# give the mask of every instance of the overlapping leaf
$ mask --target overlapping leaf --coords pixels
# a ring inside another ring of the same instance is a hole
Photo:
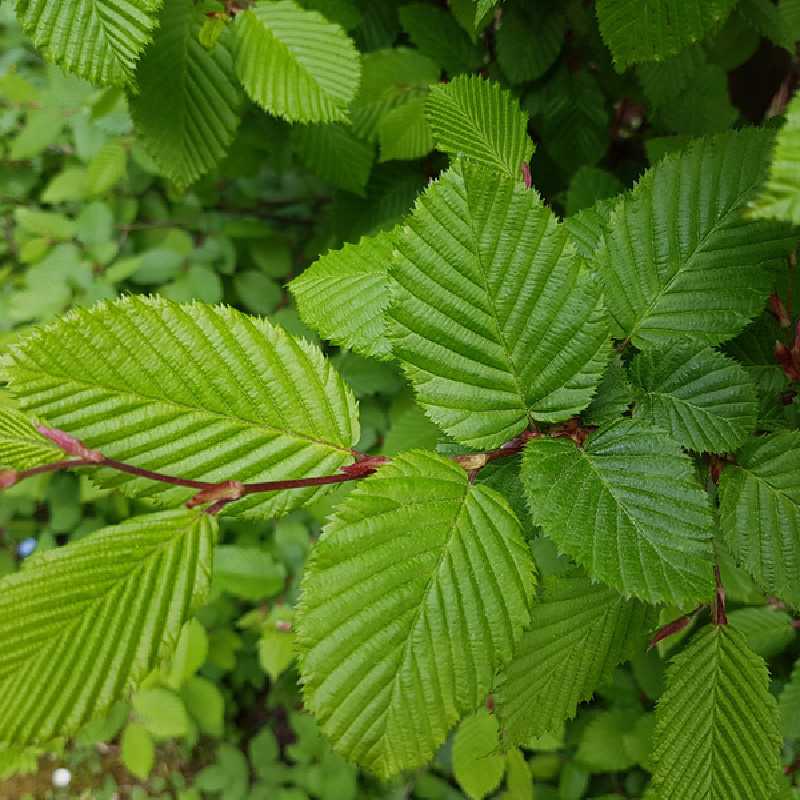
[[[459,76],[447,84],[434,87],[430,92],[426,109],[437,148],[452,155],[462,154],[471,160],[494,168],[513,178],[519,178],[522,164],[529,161],[534,149],[527,132],[527,115],[520,109],[517,99],[497,84],[476,76]]]
[[[232,479],[256,481],[329,474],[351,460],[350,449],[359,437],[355,401],[339,375],[324,361],[319,350],[262,320],[246,316],[229,308],[178,304],[159,298],[130,297],[72,313],[26,336],[11,348],[4,367],[22,408],[73,434],[109,457],[173,475],[211,481]],[[232,513],[271,516],[301,505],[317,495],[313,488],[265,495],[252,495],[228,507]],[[166,504],[185,502],[191,491],[105,470],[98,475],[106,485],[118,486],[135,496],[158,497]]]
[[[106,528],[76,543],[42,554],[26,569],[0,581],[0,744],[22,745],[46,743],[57,736],[70,736],[92,717],[100,715],[148,674],[174,645],[184,621],[207,594],[216,524],[211,516],[184,511],[171,511],[131,519],[120,525]]]
[[[709,626],[699,633],[689,646],[674,659],[667,673],[667,689],[658,703],[654,758],[656,766],[653,776],[654,796],[660,800],[753,798],[773,798],[779,769],[779,738],[776,701],[769,691],[769,675],[764,661],[750,650],[742,636],[728,626]]]
[[[418,159],[426,155],[432,150],[434,145],[432,132],[425,113],[425,97],[421,94],[388,111],[381,119],[378,128],[381,161]]]
[[[725,466],[720,481],[720,523],[724,540],[739,562],[762,588],[795,606],[800,608],[800,431],[786,431],[750,441],[736,455],[736,464]]]
[[[542,596],[532,607],[530,628],[523,636],[512,659],[499,674],[494,694],[504,739],[508,744],[527,743],[531,738],[556,729],[565,720],[573,717],[579,703],[590,699],[596,688],[609,678],[615,667],[641,649],[654,620],[654,611],[638,601],[625,599],[614,591],[581,576],[548,579],[543,586]]]
[[[350,128],[340,123],[297,126],[293,132],[293,138],[301,161],[310,169],[322,178],[337,187],[363,196],[375,157],[374,146],[355,136]]]
[[[303,581],[298,636],[306,704],[340,752],[383,777],[427,762],[460,716],[476,708],[489,689],[496,669],[509,660],[529,617],[528,606],[533,588],[533,565],[517,521],[503,497],[485,486],[471,485],[461,467],[432,453],[414,451],[400,456],[361,483],[338,508],[312,553]]]
[[[683,151],[666,157],[648,172],[616,208],[595,263],[606,284],[606,303],[619,335],[632,340],[640,348],[652,347],[670,338],[689,336],[714,345],[736,335],[761,309],[773,283],[769,269],[782,264],[794,241],[787,226],[778,223],[745,220],[742,212],[763,180],[771,138],[768,131],[750,129],[696,141]]]
[[[197,35],[204,18],[191,0],[171,0],[164,5],[157,36],[138,66],[136,74],[139,91],[130,99],[130,108],[137,132],[148,152],[164,173],[180,187],[186,186],[210,170],[223,158],[235,135],[238,126],[242,96],[234,73],[232,55],[229,49],[230,37],[223,35],[210,52],[200,42]]]
[[[601,376],[608,357],[607,328],[598,285],[584,267],[562,227],[533,191],[485,166],[457,161],[419,200],[399,239],[391,276],[396,280],[395,300],[390,309],[392,350],[403,362],[421,405],[446,432],[464,444],[489,447],[498,445],[526,427],[530,418],[555,422],[567,418],[587,405]]]
[[[692,450],[720,453],[735,450],[754,429],[756,424],[758,405],[755,387],[744,369],[731,359],[706,347],[698,347],[695,343],[675,341],[661,348],[639,354],[631,364],[629,374],[638,392],[636,416],[668,432],[674,440]]]
[[[41,464],[57,461],[63,457],[63,453],[51,442],[38,433],[29,419],[22,414],[10,408],[0,408],[0,468],[25,469]]]
[[[130,82],[137,60],[148,43],[156,26],[161,0],[17,0],[17,15],[23,29],[35,46],[42,49],[48,59],[95,84],[125,85]]]
[[[800,658],[794,666],[789,682],[784,687],[779,697],[779,708],[783,734],[789,738],[800,738]]]
[[[711,547],[712,523],[708,497],[696,480],[691,461],[666,434],[636,421],[622,420],[593,434],[582,449],[568,439],[535,439],[527,446],[523,461],[522,478],[534,521],[559,548],[586,568],[590,575],[623,592],[651,602],[667,601],[679,606],[708,597],[712,589]]]
[[[237,21],[236,71],[249,97],[272,114],[297,122],[319,122],[342,121],[348,119],[348,107],[358,91],[361,70],[358,52],[353,42],[339,26],[329,22],[319,13],[301,8],[292,0],[278,0],[278,2],[258,2],[240,15]]]

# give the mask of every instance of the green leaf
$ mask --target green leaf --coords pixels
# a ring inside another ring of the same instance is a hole
[[[136,72],[139,92],[130,99],[130,109],[137,133],[145,149],[166,176],[180,188],[184,188],[217,165],[227,152],[238,127],[242,96],[235,78],[229,36],[221,36],[213,50],[208,50],[199,41],[198,32],[204,18],[192,0],[168,0],[164,6],[155,40],[144,56]]]
[[[758,407],[755,387],[744,368],[728,357],[695,343],[676,340],[660,348],[640,353],[631,363],[629,375],[638,395],[635,408],[636,417],[668,432],[675,441],[693,451],[721,453],[735,450],[755,430]]]
[[[672,57],[665,60],[640,64],[637,69],[638,76],[648,100],[654,108],[662,107],[679,97],[690,86],[695,75],[706,63],[706,57],[703,48],[698,45],[691,45]]]
[[[121,739],[121,759],[126,769],[135,777],[142,781],[146,781],[153,768],[155,761],[155,746],[152,738],[146,727],[140,723],[132,722],[126,726]]]
[[[391,346],[386,336],[384,312],[391,301],[389,267],[392,256],[394,234],[384,232],[371,237],[365,237],[357,244],[347,244],[341,249],[326,253],[288,285],[304,322],[335,344],[369,357],[385,358],[390,352]]]
[[[62,109],[48,106],[33,110],[29,113],[24,126],[17,136],[13,139],[8,155],[12,161],[30,159],[40,154],[47,148],[54,144],[61,134],[64,126],[64,113]]]
[[[615,355],[609,364],[595,395],[590,404],[581,414],[589,425],[602,426],[615,421],[625,413],[633,400],[633,390],[628,380],[626,371],[619,355]]]
[[[142,689],[133,696],[132,703],[134,712],[149,733],[158,738],[169,738],[185,736],[189,732],[190,722],[184,703],[176,693],[168,689],[158,687]]]
[[[795,639],[795,630],[792,624],[792,617],[787,613],[769,606],[758,608],[742,608],[731,611],[728,615],[729,624],[735,630],[741,633],[750,648],[758,655],[765,659],[771,659],[785,650]]]
[[[696,135],[708,134],[723,131],[732,125],[740,114],[730,101],[727,73],[716,64],[706,64],[698,69],[683,91],[660,109],[659,116],[669,129],[681,134]],[[660,69],[665,69],[664,65],[659,65]]]
[[[583,576],[545,579],[540,599],[532,606],[530,626],[514,653],[514,659],[499,673],[494,694],[504,740],[508,744],[527,744],[530,739],[558,729],[561,724],[575,715],[578,704],[591,698],[595,690],[610,677],[616,666],[642,648],[655,618],[653,611],[638,601],[625,599],[614,591]]]
[[[206,678],[198,676],[191,676],[182,687],[180,693],[184,706],[196,723],[201,733],[209,736],[222,737],[224,730],[224,721],[225,703],[223,695],[217,685]]]
[[[788,431],[749,441],[736,455],[736,464],[725,465],[719,487],[721,532],[724,540],[739,563],[764,590],[781,598],[796,607],[800,607],[800,432]]]
[[[393,352],[402,360],[419,402],[434,421],[459,442],[476,447],[498,446],[525,428],[531,419],[559,422],[587,406],[608,358],[607,328],[599,288],[578,257],[563,228],[535,192],[485,166],[457,162],[420,197],[396,244],[398,253],[391,272],[397,284],[390,312]]]
[[[355,399],[318,349],[263,320],[251,318],[231,309],[197,304],[179,305],[163,299],[132,296],[76,311],[22,338],[9,348],[5,364],[7,377],[23,408],[101,450],[108,457],[172,475],[208,481],[230,480],[260,481],[330,474],[351,461],[351,448],[359,438]],[[248,496],[224,509],[254,517],[271,517],[301,506],[319,495],[313,488]],[[193,491],[106,470],[93,474],[107,486],[122,488],[132,496],[157,498],[165,504],[182,504]]]
[[[235,56],[236,71],[249,97],[269,112],[290,121],[305,122],[347,121],[348,107],[355,96],[359,85],[361,70],[358,52],[353,42],[339,26],[328,22],[320,13],[303,9],[291,0],[280,0],[276,2],[258,2],[237,17],[237,44]]]
[[[633,63],[661,60],[676,54],[691,44],[700,40],[709,32],[721,26],[735,5],[736,0],[598,0],[596,6],[599,25],[602,36],[612,53],[616,67],[621,72]]]
[[[87,720],[106,713],[113,703],[137,685],[170,651],[187,616],[205,599],[217,526],[212,516],[180,510],[133,518],[117,526],[107,527],[67,546],[44,552],[27,569],[0,580],[0,742],[15,745],[46,743],[54,737],[74,734]]]
[[[474,800],[482,800],[498,786],[505,772],[505,756],[500,750],[497,720],[484,708],[463,719],[453,739],[452,752],[453,773],[459,785],[468,797]]]
[[[295,635],[293,629],[293,610],[285,606],[276,605],[265,620],[258,644],[259,662],[274,683],[291,664],[294,659],[294,647]]]
[[[177,643],[175,653],[169,670],[168,684],[173,689],[178,690],[185,681],[196,673],[204,663],[208,653],[208,637],[204,627],[195,619],[191,619],[182,629]]]
[[[623,772],[629,770],[637,764],[637,757],[626,745],[625,738],[630,735],[643,716],[638,708],[618,708],[601,712],[591,718],[584,729],[576,755],[576,760],[582,765],[593,772]]]
[[[782,264],[794,241],[787,227],[776,223],[744,220],[742,212],[763,179],[771,136],[766,130],[750,129],[696,141],[683,151],[669,155],[644,174],[635,189],[618,202],[595,262],[606,284],[606,301],[618,333],[642,349],[662,343],[667,339],[689,336],[713,345],[735,336],[762,308],[772,285],[771,268]]]
[[[779,697],[779,708],[783,734],[788,738],[795,739],[800,738],[800,658],[794,666],[789,682],[785,685]]]
[[[583,210],[589,209],[600,201],[605,200],[619,194],[623,191],[623,186],[620,180],[612,173],[600,168],[588,166],[581,166],[571,179],[566,200],[566,210],[569,217]]]
[[[475,0],[475,26],[477,27],[483,19],[497,4],[499,0]]]
[[[425,96],[420,96],[409,100],[387,112],[382,118],[378,127],[378,133],[380,148],[380,158],[382,162],[393,160],[409,160],[423,157],[433,149],[433,135],[425,113]]]
[[[39,434],[32,423],[27,417],[11,408],[0,408],[0,468],[10,468],[20,470],[63,459],[63,453],[48,439]]]
[[[500,800],[535,800],[534,795],[533,779],[529,765],[524,756],[518,748],[513,748],[507,752],[506,789],[500,796]]]
[[[667,673],[667,688],[658,703],[655,741],[653,787],[658,798],[707,798],[711,800],[728,800],[732,798],[772,798],[779,769],[779,737],[776,701],[769,691],[769,675],[764,661],[750,650],[741,635],[727,626],[708,626],[674,659]]]
[[[215,554],[214,571],[214,582],[219,588],[241,598],[255,602],[276,595],[283,589],[286,576],[285,568],[268,553],[257,548],[232,545],[223,545],[218,547]]]
[[[749,211],[750,216],[757,218],[785,220],[796,225],[800,224],[800,179],[797,175],[800,171],[800,94],[787,105],[785,123],[778,133],[771,159],[768,177],[752,202]]]
[[[553,4],[547,9],[543,3],[533,4],[529,11],[525,3],[507,5],[504,9],[496,36],[497,62],[512,84],[526,83],[542,77],[558,57],[564,44],[567,19],[560,4]]]
[[[364,196],[367,183],[374,159],[374,146],[355,136],[351,129],[342,124],[296,126],[292,134],[301,161],[311,170],[324,180],[339,188]]]
[[[568,439],[543,438],[530,441],[523,458],[522,478],[534,523],[540,526],[561,550],[587,569],[590,574],[622,592],[653,602],[667,601],[679,606],[709,597],[712,590],[712,522],[708,497],[697,482],[691,460],[664,433],[636,421],[622,420],[591,435],[582,449]]]
[[[452,155],[462,154],[471,160],[494,168],[513,178],[520,178],[521,165],[529,161],[534,149],[533,144],[527,134],[527,115],[519,107],[518,100],[498,84],[476,76],[459,76],[446,84],[433,87],[428,98],[426,109],[437,149]]]
[[[127,165],[127,151],[119,141],[113,140],[106,143],[94,156],[87,167],[86,178],[86,189],[89,194],[96,196],[106,193],[125,177]]]
[[[42,49],[47,59],[95,84],[124,85],[130,83],[137,60],[148,43],[157,24],[157,14],[162,0],[52,0],[17,0],[17,16],[23,29],[35,46]]]
[[[493,490],[469,483],[462,467],[431,453],[416,451],[399,456],[357,486],[338,507],[313,550],[303,578],[297,638],[306,707],[313,712],[337,751],[383,777],[427,763],[459,716],[476,708],[488,692],[496,669],[509,659],[529,618],[528,609],[534,585],[533,564],[518,523],[505,500]]]

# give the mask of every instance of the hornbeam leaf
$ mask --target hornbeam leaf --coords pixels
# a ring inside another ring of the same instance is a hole
[[[785,685],[779,697],[779,707],[783,736],[795,739],[800,738],[800,658],[794,666],[789,682]]]
[[[634,415],[668,432],[675,441],[694,451],[721,453],[735,450],[755,428],[758,410],[756,390],[745,369],[724,355],[691,342],[674,341],[659,349],[640,353],[631,364],[629,375],[639,394]]]
[[[720,522],[723,538],[739,563],[764,590],[800,608],[800,431],[786,431],[750,441],[736,453],[736,463],[725,466],[720,481]]]
[[[428,98],[426,112],[432,128],[436,148],[452,155],[462,154],[472,160],[500,170],[511,178],[519,178],[521,166],[530,160],[534,147],[527,133],[527,115],[520,109],[518,100],[497,84],[476,76],[458,76],[447,84],[433,87]]]
[[[65,455],[53,443],[37,432],[32,422],[22,414],[10,408],[0,408],[0,468],[25,469],[42,464],[63,459]]]
[[[347,120],[349,104],[355,96],[359,85],[361,70],[358,52],[353,42],[339,26],[329,22],[319,13],[301,8],[292,0],[278,0],[278,2],[258,2],[238,16],[235,67],[245,89],[251,99],[272,114],[297,122],[326,122]]]
[[[231,309],[200,304],[179,305],[164,299],[133,296],[73,312],[27,335],[11,347],[5,362],[6,375],[24,410],[36,414],[114,459],[171,475],[208,481],[262,481],[330,474],[351,460],[350,449],[359,437],[355,399],[343,381],[316,348],[261,319],[252,318]],[[318,495],[314,488],[248,496],[225,509],[250,516],[273,516],[299,506]],[[105,485],[122,488],[134,497],[155,497],[172,506],[184,502],[193,491],[107,470],[95,474]]]
[[[779,768],[780,741],[776,700],[769,691],[769,675],[765,662],[750,650],[742,635],[727,626],[707,626],[673,661],[667,672],[667,689],[658,702],[655,739],[653,785],[655,797],[673,800],[693,799],[726,800],[733,798],[768,800],[774,796]]]
[[[712,590],[712,520],[708,497],[695,478],[691,461],[666,434],[634,420],[621,420],[591,435],[582,449],[568,439],[544,438],[531,440],[524,453],[522,478],[534,523],[540,526],[559,548],[587,569],[590,575],[625,593],[652,602],[670,602],[679,607],[709,597]]]
[[[162,4],[161,0],[17,0],[17,16],[23,29],[35,46],[42,49],[47,58],[73,73],[95,84],[125,85],[131,81],[136,62],[150,40],[157,23],[158,11]]]
[[[588,405],[608,359],[609,345],[600,287],[578,257],[566,231],[534,191],[486,166],[458,161],[422,195],[396,244],[398,253],[391,267],[394,301],[388,312],[393,353],[402,361],[420,402],[431,418],[460,443],[478,447],[496,447],[525,428],[530,420],[557,421],[570,417]]]
[[[108,711],[113,703],[130,692],[173,648],[185,619],[206,597],[217,525],[210,515],[182,510],[156,513],[103,529],[76,543],[41,554],[27,569],[0,580],[0,747],[41,744],[76,732],[85,722]]]
[[[165,3],[156,37],[137,68],[136,75],[139,91],[130,98],[130,110],[136,129],[147,151],[166,175],[182,189],[210,170],[224,157],[236,134],[243,97],[234,73],[232,55],[229,48],[230,37],[222,35],[212,50],[205,49],[197,37],[204,18],[192,0],[170,0]]]
[[[695,141],[681,152],[669,155],[644,174],[635,189],[621,199],[613,213],[595,264],[606,285],[606,303],[619,335],[631,340],[638,348],[652,347],[668,339],[690,336],[712,345],[733,337],[761,310],[774,281],[769,269],[785,263],[785,256],[796,243],[788,227],[780,223],[746,220],[742,212],[763,180],[772,136],[767,130],[749,129]]]
[[[518,522],[504,498],[489,487],[471,484],[461,466],[432,453],[415,451],[399,456],[358,485],[337,509],[313,551],[304,574],[297,635],[306,704],[341,753],[383,777],[427,763],[462,714],[475,710],[488,691],[497,668],[509,660],[529,618],[528,608],[534,586],[533,563]]]
[[[514,657],[499,673],[494,694],[497,713],[506,744],[524,744],[534,737],[556,729],[566,720],[574,716],[579,703],[590,699],[596,688],[608,679],[616,666],[644,647],[646,637],[655,621],[654,611],[638,601],[626,599],[611,589],[581,576],[546,579],[539,599],[532,607],[531,624],[514,653]]]

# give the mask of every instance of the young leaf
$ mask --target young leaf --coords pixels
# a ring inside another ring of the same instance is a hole
[[[522,164],[530,160],[534,147],[527,133],[527,115],[519,107],[518,100],[497,84],[476,76],[458,76],[449,83],[432,88],[427,103],[426,112],[431,125],[436,148],[451,155],[462,154],[471,160],[501,171],[510,178],[519,179]]]
[[[744,220],[742,212],[763,179],[771,136],[766,130],[750,129],[698,140],[681,152],[669,155],[646,173],[634,189],[618,203],[595,263],[605,282],[607,307],[618,328],[617,332],[644,350],[668,339],[689,336],[713,344],[732,338],[761,310],[773,283],[769,268],[781,265],[794,242],[788,227],[776,223]]]
[[[409,160],[423,157],[433,149],[433,139],[432,132],[425,113],[425,96],[418,96],[388,111],[382,118],[378,127],[378,134],[380,146],[380,160],[383,162],[391,160]]]
[[[146,150],[163,172],[180,188],[185,187],[210,170],[224,157],[236,133],[243,98],[234,73],[229,36],[221,36],[212,50],[205,49],[197,37],[203,17],[192,0],[170,0],[165,2],[155,40],[138,66],[136,74],[139,91],[129,99],[131,114],[138,134]]]
[[[522,478],[534,523],[542,527],[546,535],[593,576],[626,594],[631,594],[650,602],[670,602],[678,606],[709,597],[713,587],[711,560],[712,521],[708,497],[697,482],[690,459],[664,433],[636,421],[622,420],[591,435],[582,449],[567,439],[543,438],[530,441],[523,458]]]
[[[661,348],[639,354],[631,363],[629,374],[638,394],[635,410],[636,417],[668,432],[676,442],[694,451],[720,453],[734,451],[755,428],[758,408],[755,386],[743,368],[731,359],[706,347],[700,347],[695,343],[676,340]]]
[[[613,55],[617,69],[622,72],[632,63],[661,60],[676,54],[691,44],[700,40],[710,31],[721,26],[735,5],[736,0],[597,0],[597,15],[601,33]]]
[[[614,591],[583,576],[572,576],[560,578],[548,578],[543,585],[541,597],[532,607],[531,624],[514,653],[514,658],[500,671],[495,688],[496,707],[505,744],[522,744],[553,729],[574,716],[579,703],[590,699],[596,688],[609,678],[617,665],[629,658],[642,647],[655,619],[653,611],[638,601],[625,599]]]
[[[707,626],[673,661],[667,673],[667,688],[658,703],[655,741],[653,787],[658,798],[707,798],[711,800],[728,800],[732,798],[772,798],[779,767],[779,738],[776,701],[769,691],[769,675],[764,661],[750,650],[741,635],[727,626]]]
[[[0,743],[18,745],[45,743],[54,737],[72,735],[88,720],[103,713],[146,676],[169,651],[191,611],[205,599],[217,524],[209,515],[180,510],[133,518],[119,525],[108,527],[66,547],[45,552],[25,569],[0,581]]]
[[[339,26],[329,22],[317,12],[305,10],[291,0],[278,0],[278,2],[258,2],[239,15],[237,21],[236,71],[251,99],[272,114],[296,122],[318,122],[347,121],[348,107],[357,92],[361,70],[358,52],[353,42]]]
[[[795,606],[800,608],[800,431],[788,431],[749,441],[736,455],[736,463],[725,467],[720,480],[720,525],[724,540],[738,561],[762,588]]]
[[[133,722],[126,726],[121,739],[121,756],[122,762],[127,770],[141,781],[146,781],[155,763],[155,746],[149,731],[141,723]]]
[[[328,474],[351,461],[350,449],[359,437],[355,400],[340,377],[315,348],[302,339],[294,339],[265,320],[251,318],[229,308],[191,304],[182,306],[163,299],[132,296],[76,311],[18,340],[6,357],[6,373],[23,409],[43,416],[51,425],[64,429],[111,458],[172,475],[208,481],[236,480],[255,481]],[[306,503],[318,493],[312,488],[245,497],[225,509],[251,516],[273,516]],[[193,491],[105,470],[96,475],[105,485],[122,488],[132,496],[159,498],[164,504],[182,504]]]
[[[427,763],[461,714],[474,710],[484,698],[497,668],[509,659],[529,619],[528,608],[534,586],[532,561],[517,521],[503,497],[485,486],[470,484],[462,467],[431,453],[414,451],[400,456],[358,485],[337,509],[313,551],[303,579],[297,639],[306,704],[341,753],[383,777]]]
[[[434,421],[459,442],[476,447],[496,447],[525,428],[530,419],[559,422],[586,407],[601,376],[608,357],[607,329],[599,288],[578,257],[563,228],[535,192],[485,166],[457,161],[419,200],[397,243],[398,254],[390,270],[397,284],[389,313],[393,351],[403,362],[419,401]]]
[[[497,788],[505,771],[505,755],[500,751],[497,720],[484,708],[463,719],[454,737],[452,749],[452,760],[454,777],[467,796],[473,800],[481,800]]]
[[[10,408],[0,408],[0,468],[24,469],[63,459],[64,455],[51,441],[38,433],[29,419],[22,414]]]
[[[346,244],[342,249],[326,253],[288,285],[304,321],[323,336],[336,344],[367,356],[382,358],[388,356],[392,347],[386,337],[384,313],[390,302],[391,295],[389,269],[393,248],[393,233],[383,232],[371,237],[365,237],[357,244]]]
[[[49,60],[95,84],[125,85],[131,81],[136,61],[150,40],[157,23],[157,14],[162,0],[18,0],[16,8],[20,24],[35,46],[42,49]]]

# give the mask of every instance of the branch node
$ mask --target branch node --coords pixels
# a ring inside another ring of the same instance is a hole
[[[41,425],[36,425],[36,429],[40,434],[54,443],[64,452],[68,455],[74,456],[83,460],[99,464],[106,460],[100,451],[87,448],[81,441],[62,430]]]
[[[19,473],[13,469],[9,469],[5,470],[0,470],[0,489],[8,489],[15,485],[19,479]]]
[[[217,484],[205,489],[202,489],[186,502],[186,507],[191,508],[209,503],[220,503],[225,504],[241,498],[246,492],[245,486],[241,481],[229,480]]]

